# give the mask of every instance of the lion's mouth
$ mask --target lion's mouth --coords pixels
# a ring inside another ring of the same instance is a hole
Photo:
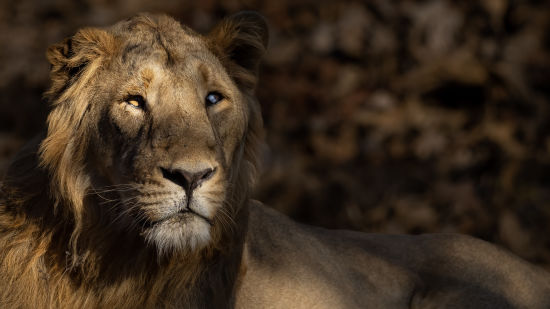
[[[179,211],[173,214],[164,217],[158,220],[146,220],[143,222],[143,226],[145,229],[152,228],[159,225],[169,221],[184,222],[198,217],[206,222],[210,225],[213,225],[212,220],[188,208]]]

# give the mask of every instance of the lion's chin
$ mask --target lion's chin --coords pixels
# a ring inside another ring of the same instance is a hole
[[[208,221],[201,217],[190,213],[181,213],[145,228],[142,232],[142,234],[150,245],[155,246],[161,255],[178,252],[192,252],[203,248],[208,245],[211,239],[211,225]]]

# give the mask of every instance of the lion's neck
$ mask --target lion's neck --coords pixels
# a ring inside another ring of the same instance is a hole
[[[116,307],[143,307],[144,303],[154,308],[155,304],[164,303],[184,307],[225,307],[233,302],[234,286],[239,271],[243,246],[243,234],[233,236],[231,250],[227,246],[222,250],[212,249],[203,251],[197,254],[175,255],[159,258],[153,250],[140,248],[138,240],[130,240],[121,245],[120,239],[110,242],[106,238],[98,237],[101,242],[95,242],[90,239],[81,239],[78,254],[73,254],[68,245],[70,237],[66,227],[48,228],[26,216],[8,211],[4,207],[0,216],[0,225],[4,227],[11,226],[0,231],[0,246],[4,249],[0,254],[0,306],[16,304],[22,300],[29,300],[28,307],[88,307],[105,307],[110,305]],[[33,295],[20,295],[22,291],[32,291]],[[115,239],[121,235],[110,235]],[[124,298],[123,305],[119,300]]]

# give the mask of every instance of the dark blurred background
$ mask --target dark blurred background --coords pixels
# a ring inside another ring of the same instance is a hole
[[[256,192],[256,198],[302,222],[329,227],[388,233],[456,232],[470,234],[502,245],[528,260],[550,269],[550,74],[550,1],[489,0],[473,1],[328,1],[310,0],[245,1],[49,0],[20,0],[0,2],[0,175],[4,172],[11,157],[24,142],[43,128],[48,106],[40,97],[48,85],[48,65],[44,56],[47,46],[61,40],[83,26],[106,26],[141,11],[164,12],[202,32],[208,31],[221,17],[243,9],[254,9],[268,18],[271,31],[270,47],[264,62],[258,96],[263,106],[268,148],[263,152],[264,170]]]

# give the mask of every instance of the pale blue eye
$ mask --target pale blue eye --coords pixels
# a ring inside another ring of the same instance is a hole
[[[220,93],[216,92],[211,92],[209,93],[208,93],[205,99],[206,103],[206,106],[212,106],[218,103],[224,99],[224,98]]]

